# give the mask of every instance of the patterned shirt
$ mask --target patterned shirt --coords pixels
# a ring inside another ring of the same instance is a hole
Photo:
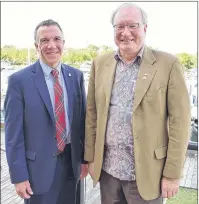
[[[127,65],[122,59],[118,51],[116,52],[115,57],[116,61],[117,61],[115,77],[113,85],[112,92],[109,109],[109,113],[106,133],[104,157],[103,170],[114,177],[123,180],[129,180],[127,181],[135,180],[135,174],[134,151],[133,146],[132,123],[132,116],[134,97],[134,91],[140,64],[141,63],[144,47],[143,47],[135,59],[131,63]]]

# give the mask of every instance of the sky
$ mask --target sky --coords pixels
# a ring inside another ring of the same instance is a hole
[[[5,45],[14,45],[19,48],[30,47],[34,47],[33,35],[34,30],[38,23],[49,18],[59,22],[64,32],[66,44],[65,48],[82,48],[87,47],[90,43],[98,46],[105,45],[116,48],[114,41],[113,29],[110,20],[112,12],[123,2],[1,2],[1,48]],[[148,26],[146,38],[146,44],[154,48],[175,54],[183,52],[194,54],[197,52],[197,2],[136,2],[136,4],[144,9],[148,15]]]

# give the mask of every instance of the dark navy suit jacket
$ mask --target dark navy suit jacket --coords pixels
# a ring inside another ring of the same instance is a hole
[[[13,74],[9,77],[8,86],[4,105],[5,111],[5,132],[6,154],[10,172],[11,182],[14,183],[18,183],[27,180],[29,180],[34,193],[37,194],[42,194],[48,191],[52,183],[56,166],[57,154],[57,144],[55,136],[55,121],[49,93],[45,80],[42,68],[41,67],[39,61]],[[66,86],[68,96],[69,118],[71,130],[71,142],[72,166],[74,175],[76,179],[79,179],[81,167],[81,163],[84,163],[83,159],[85,130],[85,113],[86,103],[83,73],[79,70],[63,64],[61,68]]]

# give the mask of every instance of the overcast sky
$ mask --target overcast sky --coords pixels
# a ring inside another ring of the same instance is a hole
[[[94,44],[98,46],[102,45],[106,45],[114,47],[113,34],[113,29],[110,23],[110,18],[112,13],[118,6],[122,4],[121,2],[41,2],[1,2],[1,45],[14,45],[20,48],[23,47],[34,47],[33,34],[36,25],[41,21],[50,18],[59,22],[65,34],[66,47],[81,48],[85,47],[89,44]],[[148,26],[146,44],[165,51],[173,53],[185,52],[190,53],[197,53],[197,2],[136,2],[148,13]]]

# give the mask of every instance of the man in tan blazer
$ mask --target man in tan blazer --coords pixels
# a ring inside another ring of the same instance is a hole
[[[98,57],[93,61],[90,75],[87,100],[86,132],[85,147],[85,160],[89,162],[89,172],[94,181],[95,186],[100,181],[101,199],[102,204],[159,204],[163,202],[163,198],[169,198],[175,196],[178,191],[189,138],[190,116],[190,111],[189,98],[183,73],[183,68],[178,59],[174,56],[164,52],[153,50],[148,47],[144,44],[147,27],[147,15],[143,10],[134,4],[126,3],[121,6],[113,13],[112,22],[114,29],[114,40],[119,49],[114,53],[107,54]]]

